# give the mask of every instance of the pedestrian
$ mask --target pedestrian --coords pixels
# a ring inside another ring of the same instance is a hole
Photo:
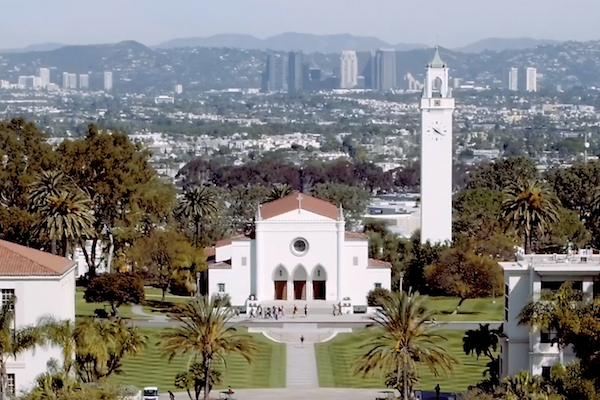
[[[298,309],[296,305],[294,305],[293,308],[293,317],[296,317],[294,316],[298,313]]]
[[[170,400],[174,400],[175,398],[174,394],[172,393],[174,392],[169,391],[168,392],[170,399]]]
[[[335,317],[337,314],[337,307],[334,303],[333,305],[333,316]]]
[[[305,340],[303,335],[302,334],[300,338],[301,344],[302,348],[303,347],[304,341]]]
[[[342,314],[342,304],[341,301],[338,305],[338,309],[340,317]]]
[[[304,312],[306,318],[308,315],[308,306],[307,303],[304,307]]]

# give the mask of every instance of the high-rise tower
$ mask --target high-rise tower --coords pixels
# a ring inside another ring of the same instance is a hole
[[[452,176],[453,150],[452,145],[453,113],[455,105],[449,85],[449,69],[440,57],[437,47],[434,56],[427,67],[424,87],[421,102],[422,123],[421,150],[421,242],[442,243],[452,240]]]
[[[355,88],[358,84],[358,60],[357,55],[355,51],[342,51],[340,59],[340,89],[350,89]]]

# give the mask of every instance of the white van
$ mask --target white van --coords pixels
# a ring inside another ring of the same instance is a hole
[[[159,400],[159,394],[158,387],[144,387],[143,392],[142,400]]]

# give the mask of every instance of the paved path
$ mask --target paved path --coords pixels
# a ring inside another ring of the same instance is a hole
[[[147,319],[148,323],[155,323],[167,325],[169,321],[168,316],[164,315],[154,315],[146,313],[143,309],[142,305],[132,304],[131,309],[132,313],[141,318]],[[139,322],[133,321],[134,324],[138,326]]]
[[[286,388],[302,389],[319,388],[315,349],[314,344],[305,342],[302,346],[299,341],[294,344],[289,342],[286,346]]]
[[[378,393],[378,389],[353,389],[331,388],[297,389],[299,388],[289,389],[238,389],[233,388],[236,400],[334,400],[374,400]],[[188,394],[184,392],[182,393],[175,393],[175,400],[189,400]],[[163,392],[160,396],[160,400],[169,400],[169,393]],[[211,398],[219,399],[219,391],[211,391]]]

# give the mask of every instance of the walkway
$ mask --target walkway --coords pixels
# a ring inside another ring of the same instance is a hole
[[[351,400],[372,400],[376,398],[378,391],[377,389],[356,389],[334,388],[295,389],[238,389],[232,388],[235,392],[235,397],[239,400],[314,400],[332,400],[336,399]],[[187,393],[183,392],[181,393],[175,393],[175,400],[190,400]],[[169,400],[169,396],[167,392],[161,392],[160,400]],[[219,398],[219,392],[215,390],[211,392],[211,398]]]

